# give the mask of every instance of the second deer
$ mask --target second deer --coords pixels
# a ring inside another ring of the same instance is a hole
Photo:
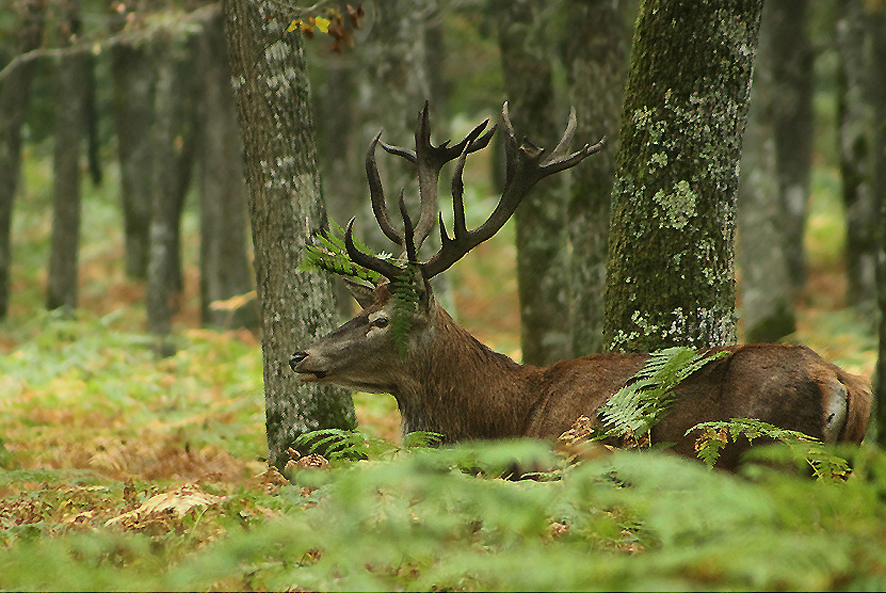
[[[442,434],[447,442],[520,437],[556,439],[581,416],[594,417],[597,410],[644,366],[648,354],[595,354],[541,368],[522,365],[486,347],[455,322],[435,300],[428,280],[448,269],[477,245],[493,236],[505,223],[534,185],[541,179],[571,167],[601,149],[602,143],[569,152],[575,129],[574,111],[560,142],[549,154],[528,142],[518,145],[505,103],[502,115],[507,159],[506,180],[500,200],[488,220],[475,230],[466,229],[462,175],[467,155],[487,146],[496,128],[486,131],[487,121],[477,127],[459,144],[431,145],[427,104],[418,119],[415,151],[380,143],[386,151],[412,162],[417,167],[421,208],[417,223],[413,224],[400,197],[403,231],[394,227],[388,214],[374,154],[381,135],[372,142],[366,161],[373,211],[384,234],[406,252],[404,262],[368,255],[354,245],[352,218],[344,238],[349,259],[380,276],[375,286],[352,285],[352,292],[363,309],[352,320],[291,356],[290,365],[303,381],[332,383],[349,389],[394,395],[399,406],[404,432],[428,431]],[[828,442],[861,442],[871,409],[871,391],[868,382],[826,361],[806,347],[766,344],[725,348],[729,354],[705,365],[676,387],[674,403],[651,431],[653,441],[674,443],[673,452],[694,457],[694,438],[684,434],[698,423],[751,417]],[[452,183],[454,227],[450,237],[437,210],[437,185],[443,164],[456,160]],[[427,261],[418,261],[419,248],[438,223],[443,246]],[[748,443],[727,445],[717,465],[733,469]]]

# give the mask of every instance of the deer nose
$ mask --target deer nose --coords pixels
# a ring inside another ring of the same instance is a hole
[[[298,365],[305,359],[308,357],[308,353],[303,351],[296,351],[290,359],[289,364],[294,371]]]

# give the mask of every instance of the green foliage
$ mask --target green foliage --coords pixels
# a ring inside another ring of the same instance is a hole
[[[600,409],[598,413],[607,431],[596,438],[639,438],[646,435],[672,403],[674,397],[673,390],[679,383],[711,361],[729,355],[727,351],[715,352],[698,352],[691,348],[675,347],[652,353],[643,368],[630,379],[627,385],[614,394]]]
[[[364,432],[335,429],[323,429],[302,434],[295,440],[294,447],[305,448],[312,453],[321,453],[331,461],[379,459],[389,457],[396,453],[417,448],[434,446],[440,443],[443,435],[436,433],[417,431],[405,435],[401,447],[386,440]]]
[[[424,280],[419,270],[413,265],[408,263],[404,273],[391,282],[391,289],[394,300],[394,312],[391,323],[391,333],[401,356],[405,357],[408,349],[409,333],[412,327],[414,316],[420,305],[420,290],[424,290]]]
[[[14,467],[0,474],[0,590],[243,590],[247,589],[382,590],[795,589],[881,589],[886,581],[886,457],[878,448],[855,451],[851,480],[814,481],[754,465],[742,477],[709,470],[702,465],[653,451],[640,455],[622,452],[566,468],[545,443],[525,440],[426,448],[430,435],[409,436],[399,448],[371,436],[325,431],[321,436],[342,439],[341,457],[326,470],[300,469],[291,474],[292,481],[258,476],[265,468],[254,460],[264,454],[258,344],[215,332],[192,329],[181,334],[183,348],[171,359],[155,360],[145,337],[125,328],[125,314],[63,316],[49,313],[3,324],[11,345],[0,361],[1,432]],[[175,494],[182,483],[217,502],[148,516],[140,521],[114,521],[160,494]],[[560,478],[552,481],[505,481],[515,467]],[[173,465],[165,477],[152,477],[151,459],[165,456]],[[234,456],[249,472],[225,469]]]
[[[307,271],[320,270],[377,284],[381,277],[377,272],[360,266],[351,260],[347,253],[344,237],[346,232],[339,224],[331,220],[329,231],[315,234],[314,239],[320,245],[309,245],[305,247],[303,257],[298,269]],[[355,239],[355,244],[362,252],[369,252],[366,246]],[[385,259],[389,259],[390,255],[384,255],[376,256]]]
[[[16,536],[15,544],[0,547],[0,587],[8,589],[81,589],[196,590],[219,589],[395,590],[586,590],[590,589],[769,590],[880,589],[886,580],[886,513],[881,497],[886,491],[886,457],[875,448],[858,452],[853,480],[836,482],[813,481],[771,470],[750,478],[706,470],[702,465],[657,452],[640,455],[624,452],[569,468],[557,482],[511,481],[492,478],[507,462],[529,464],[551,460],[546,445],[530,441],[413,450],[393,457],[296,472],[293,483],[269,493],[260,488],[223,491],[224,502],[185,513],[168,533],[105,527],[47,530]],[[113,487],[76,496],[99,498],[120,498]],[[49,492],[45,488],[27,495],[34,503]],[[51,523],[51,505],[46,505],[42,521]],[[56,493],[47,502],[63,499]]]
[[[760,420],[744,418],[735,418],[728,421],[705,422],[697,425],[687,431],[687,435],[695,430],[702,430],[696,443],[697,457],[712,468],[718,459],[722,448],[731,440],[735,442],[741,437],[747,438],[751,442],[756,439],[769,439],[786,444],[795,458],[803,460],[811,467],[815,476],[820,479],[840,479],[849,474],[850,469],[846,459],[828,451],[824,445],[816,439],[800,432],[782,429]]]

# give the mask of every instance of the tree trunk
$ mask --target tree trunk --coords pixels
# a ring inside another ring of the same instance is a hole
[[[567,208],[567,226],[571,248],[570,272],[572,289],[572,341],[571,358],[603,351],[603,327],[610,198],[614,171],[613,157],[618,143],[618,125],[627,70],[627,54],[630,31],[627,25],[625,1],[582,0],[568,3],[567,60],[571,101],[577,112],[578,124],[576,136],[581,142],[593,142],[601,136],[607,136],[607,148],[570,171],[572,177]]]
[[[796,331],[794,311],[795,289],[801,285],[805,276],[805,263],[802,244],[807,197],[812,124],[809,45],[805,35],[805,2],[796,0],[772,0],[764,5],[757,64],[755,69],[749,118],[742,158],[739,210],[740,263],[742,270],[743,319],[746,339],[750,342],[773,342]]]
[[[153,190],[153,146],[151,135],[154,113],[154,94],[157,73],[152,56],[153,52],[148,42],[138,45],[115,44],[110,48],[113,111],[120,167],[121,198],[124,222],[125,244],[125,270],[128,277],[138,279],[147,279],[149,255],[151,214]],[[125,15],[114,14],[112,32],[119,32],[125,22]]]
[[[317,115],[317,135],[319,160],[329,214],[338,224],[343,225],[351,218],[362,212],[367,198],[364,177],[363,161],[367,144],[362,144],[357,124],[357,66],[354,58],[342,60],[330,60],[324,67],[320,89],[314,96],[314,111]],[[333,278],[337,307],[342,318],[347,320],[353,314],[354,300],[342,278]]]
[[[767,117],[765,101],[771,98],[772,87],[769,70],[761,65],[755,72],[748,125],[744,140],[744,149],[741,162],[741,181],[738,207],[739,243],[739,255],[742,272],[742,297],[745,337],[748,342],[772,342],[796,330],[793,304],[794,292],[789,271],[783,210],[778,200],[779,194],[774,140],[771,117]]]
[[[201,311],[203,324],[228,328],[258,325],[257,312],[253,301],[220,309],[212,309],[212,303],[248,293],[252,288],[252,274],[247,256],[247,198],[242,156],[243,150],[225,45],[222,12],[218,11],[205,25],[200,39],[198,70],[202,76],[202,88],[199,103],[201,174],[201,227],[200,260]]]
[[[81,146],[86,127],[90,56],[85,50],[61,57],[57,65],[56,107],[53,215],[46,306],[50,310],[62,307],[73,309],[77,307],[78,285],[78,259],[80,226],[81,178],[80,172]],[[59,30],[62,47],[69,46],[72,41],[76,41],[81,29],[79,0],[64,0],[60,7],[62,15]]]
[[[193,103],[191,79],[194,54],[190,37],[178,34],[156,45],[155,63],[158,70],[154,101],[154,113],[152,134],[153,170],[152,185],[153,193],[150,230],[150,245],[146,299],[149,331],[158,337],[158,352],[163,355],[172,355],[174,348],[167,338],[171,330],[171,317],[175,307],[174,298],[184,288],[180,248],[180,218],[185,194],[189,185],[194,149],[193,119],[192,115]]]
[[[875,378],[875,400],[876,404],[875,419],[876,441],[882,448],[886,447],[886,86],[881,84],[874,87],[873,102],[877,116],[875,120],[875,130],[874,155],[872,167],[874,172],[873,187],[879,221],[877,255],[877,271],[879,316],[879,347]],[[869,16],[872,31],[873,53],[873,64],[886,65],[886,6],[880,4]]]
[[[518,286],[520,303],[522,360],[525,364],[546,365],[571,356],[571,322],[569,314],[569,265],[564,228],[566,220],[566,194],[563,180],[556,179],[536,187],[524,200],[514,215],[516,234]],[[556,118],[551,62],[550,43],[540,38],[542,29],[538,15],[545,2],[539,0],[509,0],[495,5],[499,15],[499,42],[510,114],[516,130],[537,145],[552,148],[557,140],[556,133],[562,126]]]
[[[356,424],[352,400],[347,393],[327,385],[302,384],[286,365],[293,351],[334,329],[335,306],[328,277],[296,270],[305,244],[327,224],[317,166],[309,86],[303,54],[301,32],[286,32],[287,18],[275,18],[276,10],[248,0],[224,0],[226,34],[246,159],[246,174],[262,323],[262,342],[269,462],[282,469],[288,459],[287,449],[299,434],[324,427],[353,428]]]
[[[837,43],[840,59],[838,94],[838,106],[840,162],[847,229],[846,258],[847,288],[847,304],[854,306],[873,303],[876,296],[876,267],[877,235],[875,203],[872,185],[875,172],[873,168],[875,133],[878,128],[872,97],[882,85],[883,64],[875,62],[872,53],[874,37],[869,16],[865,15],[865,3],[861,0],[845,0],[838,3]]]
[[[675,0],[670,2],[648,1],[642,4],[637,22],[625,97],[613,195],[604,335],[610,351],[649,351],[676,345],[705,347],[729,344],[735,341],[733,243],[738,168],[762,5],[762,0]]]
[[[21,163],[21,129],[26,113],[29,100],[31,76],[35,66],[34,61],[26,61],[18,64],[0,84],[0,321],[8,314],[11,258],[11,217],[14,198],[17,190]],[[41,47],[45,14],[45,0],[31,0],[23,3],[19,28],[18,46],[23,54]]]
[[[359,162],[362,163],[366,148],[379,131],[383,131],[382,142],[408,147],[412,145],[417,117],[425,100],[432,100],[430,82],[426,68],[425,28],[427,19],[436,8],[436,0],[409,2],[405,0],[387,0],[376,5],[377,17],[366,43],[357,52],[360,60],[361,86],[359,108],[364,125],[358,145]],[[417,212],[418,192],[414,189],[415,167],[402,159],[391,156],[378,157],[378,167],[385,187],[390,211],[396,211],[396,199],[401,189],[405,189],[405,200],[411,212]],[[357,192],[361,223],[360,232],[369,246],[378,251],[391,252],[395,246],[378,230],[366,192]],[[438,142],[443,132],[439,116],[434,118],[434,139]],[[437,106],[431,103],[432,118],[438,114]],[[436,238],[432,235],[426,245]]]
[[[760,40],[771,59],[773,99],[771,103],[779,195],[782,213],[781,225],[786,239],[786,258],[792,284],[795,289],[803,288],[806,280],[804,241],[809,193],[814,126],[813,100],[813,66],[814,54],[807,30],[808,0],[770,0],[763,5],[772,9],[764,11],[764,19],[771,18],[771,32]]]

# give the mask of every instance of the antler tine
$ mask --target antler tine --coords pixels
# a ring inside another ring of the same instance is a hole
[[[403,245],[403,234],[398,231],[393,225],[387,212],[383,187],[378,170],[375,158],[375,149],[380,140],[382,132],[379,132],[371,143],[367,153],[365,165],[370,192],[373,213],[383,233],[393,242],[399,245]]]
[[[347,226],[345,236],[345,243],[347,254],[352,261],[361,266],[374,271],[392,281],[403,272],[399,267],[389,262],[382,259],[365,253],[359,250],[354,243],[353,236],[353,226],[356,219],[352,217]]]
[[[545,176],[552,174],[573,166],[588,156],[601,150],[605,146],[606,138],[604,135],[595,145],[585,144],[581,149],[569,155],[569,151],[577,126],[575,107],[571,107],[566,129],[558,144],[540,166]]]
[[[401,192],[399,200],[399,207],[404,223],[404,232],[406,253],[408,262],[414,264],[418,263],[417,257],[413,224],[407,210],[403,193]]]
[[[505,187],[499,202],[487,221],[473,231],[466,231],[464,216],[462,171],[464,166],[464,153],[453,176],[453,206],[455,210],[455,222],[452,239],[448,235],[440,218],[442,248],[424,266],[425,278],[430,278],[446,270],[478,244],[489,239],[505,224],[528,193],[537,182],[547,176],[573,166],[591,154],[599,151],[604,146],[604,139],[592,146],[586,145],[575,153],[567,154],[575,131],[575,115],[573,109],[562,138],[549,157],[542,163],[545,150],[525,141],[518,149],[513,127],[510,121],[507,101],[502,107],[502,120],[506,133],[506,151],[507,159]]]
[[[488,145],[496,130],[495,126],[485,132],[489,119],[476,126],[459,144],[449,146],[448,140],[435,147],[430,140],[429,103],[426,101],[418,117],[415,132],[415,150],[394,146],[381,142],[382,148],[391,154],[401,157],[417,166],[420,198],[420,212],[418,222],[415,226],[415,246],[418,251],[433,228],[438,210],[438,190],[439,174],[446,163],[457,158],[467,149],[468,153],[483,149]]]

